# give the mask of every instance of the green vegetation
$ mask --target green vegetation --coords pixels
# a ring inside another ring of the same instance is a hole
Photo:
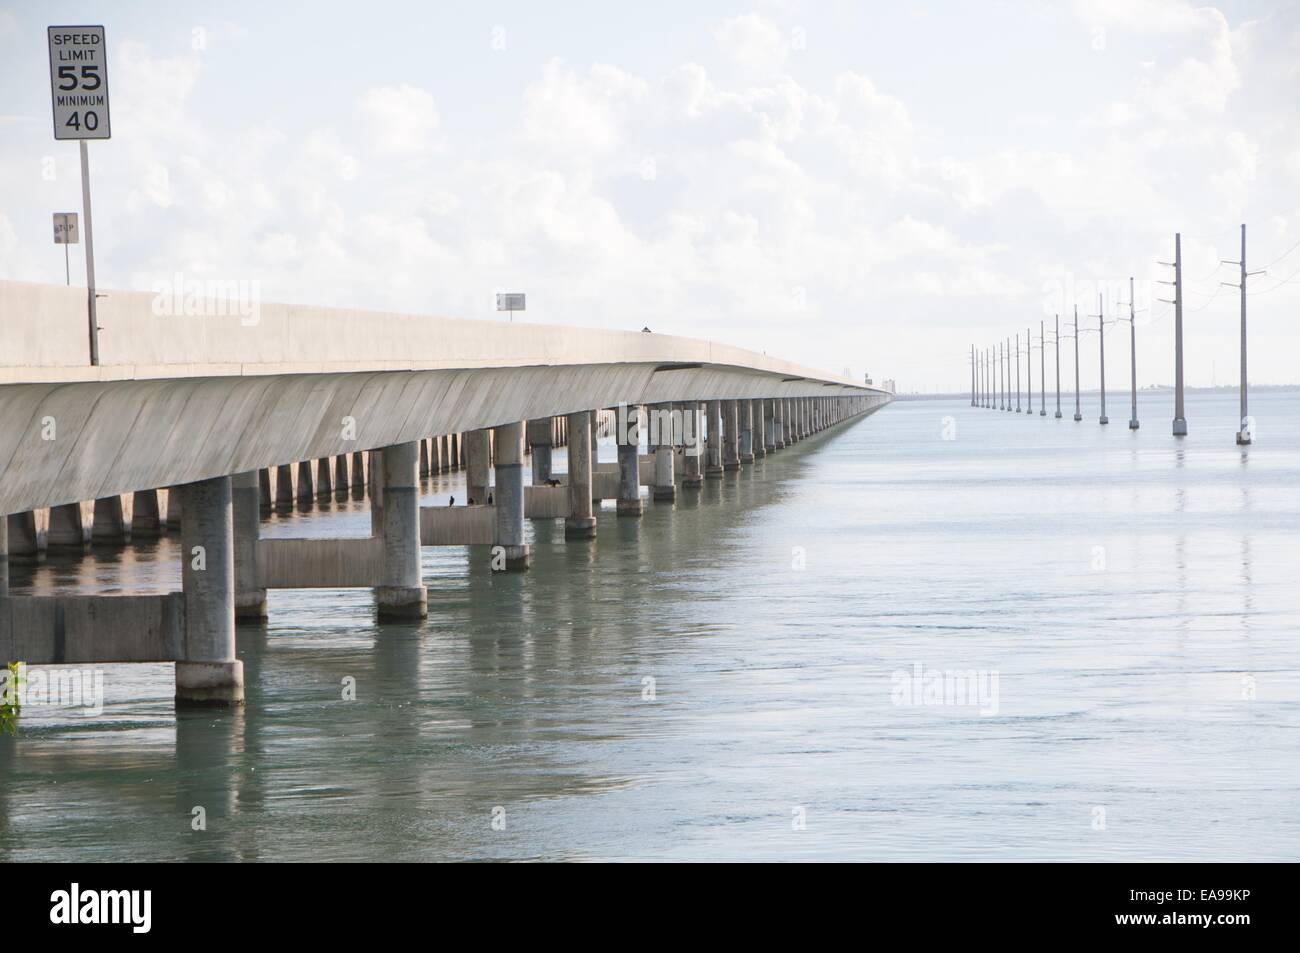
[[[0,673],[0,730],[0,734],[16,734],[20,709],[19,690],[22,683],[22,662],[10,662],[6,671]]]

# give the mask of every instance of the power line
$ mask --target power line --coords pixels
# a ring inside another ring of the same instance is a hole
[[[1291,283],[1300,273],[1300,269],[1298,269],[1287,278],[1280,281],[1276,284],[1262,291],[1248,293],[1252,296],[1256,296],[1266,294],[1279,289],[1284,285]],[[1296,247],[1300,247],[1299,243]]]
[[[1280,256],[1267,264],[1263,270],[1267,271],[1271,267],[1284,259],[1300,247],[1300,240],[1299,240]]]

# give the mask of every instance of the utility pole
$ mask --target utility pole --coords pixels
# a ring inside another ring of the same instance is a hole
[[[1006,348],[1002,345],[1002,341],[997,341],[997,372],[998,382],[1001,386],[1001,393],[998,397],[998,405],[997,410],[1006,411]]]
[[[1106,396],[1104,354],[1104,314],[1103,297],[1099,292],[1099,339],[1100,361],[1100,412],[1099,423],[1103,425],[1108,424],[1108,418],[1106,414]]]
[[[1134,278],[1130,276],[1130,317],[1128,321],[1130,327],[1131,359],[1130,363],[1131,371],[1131,418],[1129,424],[1129,430],[1137,430],[1140,426],[1137,413],[1136,380],[1135,302],[1134,283]]]
[[[996,404],[996,409],[1000,410],[1004,410],[1003,391],[1003,383],[1001,369],[1002,360],[1001,356],[1000,343],[995,343],[993,350],[993,356],[995,379],[995,391],[994,395]]]
[[[1004,353],[1000,342],[996,342],[993,353],[998,386],[996,395],[998,403],[997,409],[1001,411],[1006,409],[1005,393],[1006,391],[1004,367]]]
[[[1045,383],[1045,322],[1040,319],[1040,416],[1046,416]]]
[[[1018,332],[1015,336],[1015,344],[1016,372],[1015,378],[1016,384],[1016,406],[1015,410],[1018,414],[1022,412],[1021,402],[1020,381],[1020,364],[1019,360],[1020,354],[1019,337]]]
[[[1188,433],[1184,402],[1183,344],[1183,325],[1182,320],[1183,306],[1181,260],[1181,234],[1175,233],[1175,258],[1173,262],[1161,262],[1160,264],[1174,268],[1174,282],[1162,281],[1161,284],[1172,284],[1175,290],[1173,300],[1159,299],[1174,305],[1175,313],[1175,414],[1172,425],[1172,435],[1177,436],[1184,436]]]
[[[1073,322],[1075,346],[1074,345],[1075,367],[1075,385],[1076,407],[1073,419],[1077,422],[1082,421],[1080,398],[1079,355],[1079,338],[1080,330],[1078,324],[1077,303],[1074,307],[1074,322]]]
[[[1054,316],[1055,328],[1054,340],[1055,352],[1056,382],[1056,401],[1055,418],[1058,419],[1062,418],[1060,394],[1059,340],[1060,339],[1059,330],[1059,313]]]
[[[1248,415],[1247,393],[1248,387],[1247,364],[1247,278],[1253,275],[1264,274],[1265,272],[1246,272],[1246,225],[1241,224],[1241,253],[1240,261],[1224,261],[1220,263],[1237,264],[1240,268],[1240,283],[1221,282],[1221,284],[1240,289],[1240,423],[1236,438],[1236,444],[1241,446],[1250,445],[1253,441],[1253,426]]]
[[[1033,414],[1032,405],[1032,343],[1031,328],[1027,328],[1026,341],[1026,385],[1027,405],[1026,412],[1029,416]]]
[[[1010,344],[1009,337],[1002,349],[1003,375],[1004,390],[1006,399],[1004,409],[1007,413],[1012,411],[1010,396],[1010,371],[1009,354]]]

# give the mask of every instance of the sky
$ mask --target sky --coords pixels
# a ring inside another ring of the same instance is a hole
[[[1182,233],[1187,379],[1192,386],[1236,382],[1240,302],[1235,283],[1243,222],[1248,233],[1249,305],[1252,382],[1300,384],[1300,12],[1297,3],[1235,2],[1211,6],[1142,0],[913,3],[821,2],[498,3],[0,2],[0,279],[64,282],[64,256],[52,242],[50,213],[81,209],[77,145],[53,140],[45,27],[52,24],[105,25],[113,136],[90,147],[98,286],[150,291],[180,282],[245,281],[264,299],[498,320],[496,292],[526,292],[526,321],[704,336],[851,376],[896,380],[902,392],[968,389],[970,348],[1046,332],[1050,376],[1054,314],[1062,314],[1062,365],[1073,361],[1068,326],[1078,305],[1083,386],[1097,382],[1098,315],[1126,318],[1133,276],[1139,385],[1170,384],[1174,372],[1171,289],[1174,233]],[[1106,327],[1107,377],[1128,380],[1128,324]],[[85,283],[81,246],[73,246],[72,283]]]

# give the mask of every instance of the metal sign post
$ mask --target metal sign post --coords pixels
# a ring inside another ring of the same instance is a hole
[[[64,213],[53,213],[53,228],[54,244],[64,244],[65,254],[65,283],[70,286],[70,270],[68,250],[67,245],[79,243],[78,216],[76,212],[68,212]]]
[[[105,32],[103,26],[52,26],[47,28],[54,135],[56,140],[79,140],[87,277],[90,363],[97,366],[99,358],[88,153],[86,140],[111,138]]]
[[[510,321],[513,322],[513,313],[516,311],[525,311],[525,294],[521,293],[498,293],[496,296],[496,306],[498,311],[506,311],[510,313]]]

